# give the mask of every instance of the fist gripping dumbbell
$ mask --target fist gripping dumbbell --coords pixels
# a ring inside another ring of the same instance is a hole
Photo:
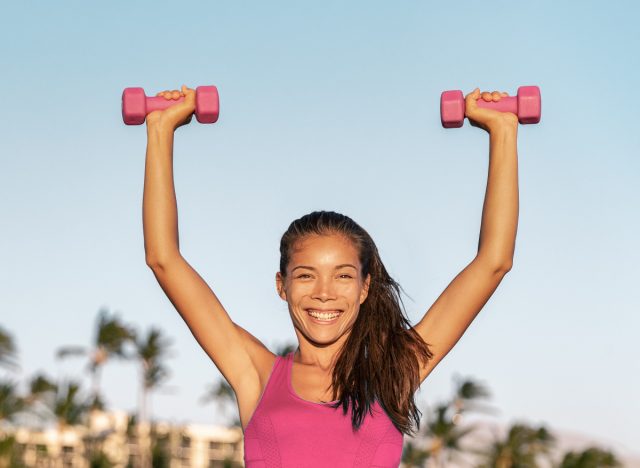
[[[540,91],[537,86],[523,86],[518,88],[517,97],[510,96],[502,97],[498,102],[486,101],[478,98],[477,103],[478,107],[492,109],[504,112],[511,112],[517,115],[521,124],[534,124],[539,122],[541,117],[541,100]],[[458,128],[462,126],[465,116],[465,100],[461,90],[453,90],[451,91],[444,91],[441,95],[440,108],[442,125],[446,128]]]
[[[165,109],[177,103],[185,101],[183,96],[176,100],[170,99],[166,99],[162,96],[146,97],[143,88],[137,87],[133,87],[125,89],[122,95],[122,116],[125,124],[130,125],[139,125],[144,123],[147,114],[153,111]],[[197,121],[201,123],[213,123],[217,121],[219,114],[219,96],[216,86],[200,86],[196,88],[196,106],[195,113]]]

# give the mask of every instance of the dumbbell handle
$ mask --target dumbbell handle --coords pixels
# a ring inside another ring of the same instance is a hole
[[[163,110],[174,105],[178,103],[184,102],[185,98],[184,95],[177,99],[167,99],[163,97],[159,96],[153,96],[151,97],[146,97],[146,108],[148,113],[158,110]]]
[[[495,102],[491,101],[486,101],[481,98],[476,101],[478,106],[478,107],[496,110],[502,112],[510,112],[518,115],[518,104],[517,97],[513,96],[508,96],[506,97],[502,97],[499,101]]]

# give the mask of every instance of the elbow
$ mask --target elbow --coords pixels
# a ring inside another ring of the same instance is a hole
[[[512,266],[513,261],[511,261],[500,264],[495,269],[496,273],[505,274],[511,270],[513,265]]]
[[[151,259],[146,259],[146,264],[149,268],[153,270],[160,267],[160,263],[158,261]]]
[[[506,259],[498,260],[494,259],[490,260],[485,256],[479,256],[475,260],[483,264],[486,269],[489,269],[496,274],[505,274],[511,270],[513,263],[512,259]]]
[[[146,264],[150,269],[155,270],[161,270],[165,268],[167,264],[173,261],[180,256],[179,252],[169,255],[154,255],[146,254],[145,259]]]
[[[162,268],[164,263],[157,258],[155,257],[146,257],[145,260],[147,266],[152,270],[160,269]]]
[[[148,254],[145,258],[146,265],[152,270],[163,269],[167,262],[163,257],[154,256],[150,256]]]

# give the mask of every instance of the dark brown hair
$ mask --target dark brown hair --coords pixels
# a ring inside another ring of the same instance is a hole
[[[340,352],[332,376],[333,399],[338,401],[331,406],[335,409],[342,406],[344,415],[352,405],[352,426],[355,431],[359,429],[367,412],[371,413],[371,407],[376,399],[397,428],[404,434],[413,435],[414,424],[419,431],[421,413],[415,404],[414,394],[419,384],[419,360],[425,363],[433,356],[429,346],[413,328],[407,318],[400,294],[401,289],[398,283],[390,277],[382,262],[375,243],[367,232],[348,216],[330,211],[315,211],[292,222],[282,237],[280,245],[280,273],[284,278],[294,244],[306,236],[340,234],[352,241],[359,254],[363,279],[370,273],[371,277],[367,297],[360,307],[360,311],[344,346]]]

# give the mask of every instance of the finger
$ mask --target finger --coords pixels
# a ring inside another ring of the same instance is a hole
[[[171,98],[175,100],[180,98],[181,96],[181,95],[180,91],[177,90],[173,90],[170,95]]]
[[[184,96],[193,95],[197,94],[196,93],[195,89],[190,88],[185,85],[183,85],[182,88],[182,92]]]
[[[489,92],[482,92],[481,96],[483,100],[488,101],[492,101],[492,94]]]
[[[500,92],[496,91],[494,91],[491,93],[492,99],[495,103],[496,102],[500,100],[501,96]]]
[[[501,95],[501,97],[508,97],[508,93],[506,92],[502,92]]]

